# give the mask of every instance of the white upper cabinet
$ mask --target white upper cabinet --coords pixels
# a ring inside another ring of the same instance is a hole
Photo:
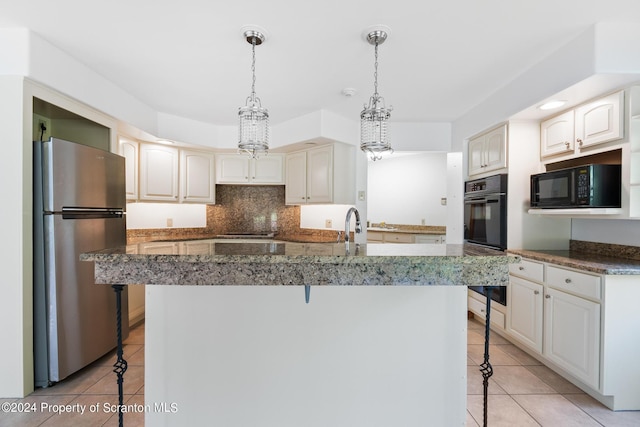
[[[624,121],[623,115],[624,111],[624,91],[620,91],[582,106],[575,110],[575,133],[577,148],[580,149],[622,138],[624,133],[623,127]]]
[[[162,145],[150,144],[140,144],[140,200],[159,201],[178,201],[179,187],[178,188],[179,176],[179,150],[175,148]]]
[[[468,144],[468,176],[478,175],[502,169],[507,167],[507,125],[503,125],[495,129],[471,139]]]
[[[585,104],[574,109],[548,119],[541,122],[540,128],[541,132],[541,158],[547,158],[564,154],[574,156],[590,154],[589,148],[624,138],[624,91],[620,91]]]
[[[563,153],[572,153],[574,150],[574,111],[572,110],[552,118],[541,122],[541,157],[546,157]]]
[[[231,155],[216,155],[216,183],[222,184],[231,183],[249,183],[249,160],[243,155]]]
[[[119,142],[119,154],[125,158],[125,180],[126,200],[138,200],[138,189],[139,187],[138,182],[139,176],[138,167],[139,163],[138,158],[139,154],[139,146],[138,142],[121,138]]]
[[[288,154],[286,157],[285,170],[286,175],[285,194],[286,204],[307,204],[307,174],[306,172],[307,152],[298,152],[296,153]]]
[[[264,184],[284,184],[283,170],[284,156],[280,154],[273,154],[273,153],[250,161],[250,181],[255,184],[261,183]]]
[[[255,159],[253,159],[243,154],[224,154],[216,155],[216,183],[221,184],[284,184],[283,173],[283,155],[279,154],[271,153]]]
[[[180,202],[205,203],[215,203],[214,163],[214,154],[212,153],[188,150],[180,150]]]
[[[333,144],[286,155],[286,171],[285,200],[286,204],[311,204],[316,203],[351,204],[355,203],[355,164],[354,147],[343,144]]]
[[[310,150],[307,153],[307,203],[331,203],[333,199],[333,146],[329,146]]]

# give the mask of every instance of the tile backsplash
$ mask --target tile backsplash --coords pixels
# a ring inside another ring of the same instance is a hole
[[[176,240],[200,238],[213,238],[218,235],[238,233],[250,233],[254,234],[275,233],[277,238],[305,242],[335,242],[337,234],[335,230],[325,230],[300,227],[300,206],[285,206],[285,186],[253,186],[231,185],[216,185],[216,205],[206,205],[206,226],[201,228],[163,228],[133,229],[127,230],[127,234],[129,243],[134,243],[153,240]]]
[[[207,205],[207,227],[215,234],[250,233],[281,233],[295,227],[295,223],[299,223],[299,209],[293,206],[285,206],[285,186],[252,186],[230,185],[216,185],[216,205]]]

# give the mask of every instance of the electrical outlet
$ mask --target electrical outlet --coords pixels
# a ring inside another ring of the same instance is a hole
[[[364,190],[360,190],[359,192],[358,190],[358,200],[361,201],[366,201],[366,192]]]
[[[171,218],[167,218],[166,222],[166,226],[169,227],[173,227],[173,219]]]
[[[51,127],[49,121],[43,118],[39,118],[37,124],[35,132],[37,137],[33,139],[37,139],[41,141],[45,141],[48,140],[51,133]]]
[[[328,228],[332,228],[332,220],[330,219],[326,219],[325,222],[325,227]]]
[[[421,219],[421,225],[424,225],[422,226],[426,225],[426,219],[422,218],[424,219]]]

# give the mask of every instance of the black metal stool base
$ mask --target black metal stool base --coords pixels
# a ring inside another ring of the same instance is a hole
[[[127,363],[123,356],[122,329],[121,295],[125,285],[112,285],[112,287],[116,293],[116,311],[117,333],[117,348],[116,352],[117,358],[113,371],[117,375],[118,393],[119,400],[118,403],[118,411],[119,427],[123,427],[123,401],[124,394],[123,390],[124,374],[127,369]]]
[[[494,287],[485,287],[486,307],[484,355],[484,360],[480,367],[483,378],[483,426],[487,427],[488,423],[488,383],[489,379],[493,374],[493,369],[489,361],[490,324],[491,302],[490,296]]]

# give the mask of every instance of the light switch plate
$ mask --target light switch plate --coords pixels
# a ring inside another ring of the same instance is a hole
[[[361,201],[365,201],[366,199],[366,192],[364,190],[360,190],[359,192],[358,190],[358,200]]]

